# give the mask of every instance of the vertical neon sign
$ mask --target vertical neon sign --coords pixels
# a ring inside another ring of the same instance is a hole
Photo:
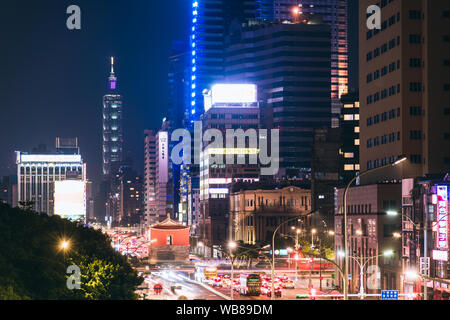
[[[448,187],[445,185],[438,185],[437,188],[437,248],[440,249],[448,249]]]

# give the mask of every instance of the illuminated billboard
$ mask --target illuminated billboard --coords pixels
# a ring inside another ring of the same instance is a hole
[[[252,103],[257,102],[257,90],[256,85],[252,84],[214,84],[211,90],[212,100],[212,104],[221,103]]]
[[[54,210],[55,214],[68,219],[73,220],[84,219],[86,214],[85,195],[85,182],[81,180],[66,180],[62,181],[55,181],[54,186]]]
[[[164,183],[168,182],[168,160],[169,156],[168,143],[168,132],[162,131],[161,130],[158,134],[158,153],[159,151],[158,158],[158,182],[160,183]]]
[[[436,239],[437,243],[437,249],[447,249],[448,247],[448,188],[446,185],[438,185],[437,188],[437,235]]]

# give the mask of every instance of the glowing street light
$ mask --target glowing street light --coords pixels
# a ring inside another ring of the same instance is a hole
[[[231,275],[230,292],[231,300],[234,300],[234,257],[232,251],[232,250],[236,249],[237,245],[236,242],[232,241],[231,240],[228,244],[228,246],[230,253],[231,271]]]
[[[62,240],[60,243],[60,248],[64,251],[68,250],[70,246],[70,241],[68,240]]]
[[[411,270],[407,270],[405,273],[406,280],[407,278],[408,280],[412,281],[416,280],[419,276],[417,272],[418,271]]]
[[[232,241],[231,240],[228,244],[228,247],[231,249],[235,249],[237,246],[236,242]]]

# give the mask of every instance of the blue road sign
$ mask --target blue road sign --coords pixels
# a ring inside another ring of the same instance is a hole
[[[381,293],[381,300],[398,300],[398,290],[382,290]]]

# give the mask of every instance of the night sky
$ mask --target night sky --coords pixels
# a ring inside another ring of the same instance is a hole
[[[27,151],[42,143],[53,150],[56,137],[78,137],[82,155],[87,164],[88,178],[96,180],[100,179],[102,158],[101,149],[102,109],[102,97],[106,92],[109,73],[109,56],[115,56],[119,91],[124,97],[124,151],[134,159],[135,167],[142,173],[143,159],[143,129],[160,127],[162,117],[167,113],[167,84],[168,62],[173,40],[187,40],[189,36],[190,2],[185,0],[167,0],[163,1],[147,0],[1,0],[0,8],[0,176],[15,173],[14,150]],[[81,30],[68,30],[66,26],[67,17],[66,10],[72,3],[81,7]]]

